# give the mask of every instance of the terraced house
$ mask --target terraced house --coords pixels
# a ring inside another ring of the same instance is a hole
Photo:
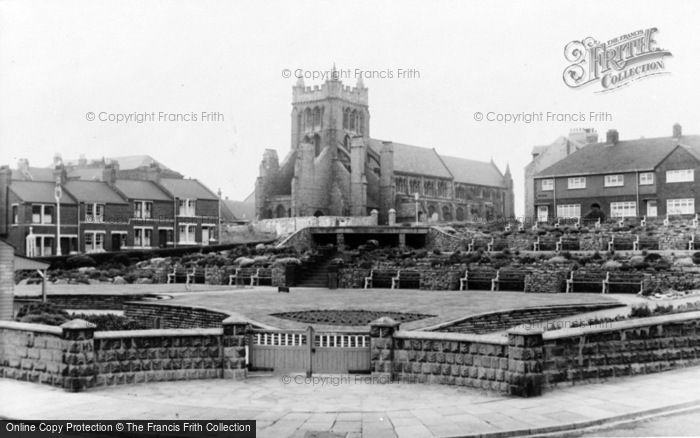
[[[616,130],[607,131],[605,142],[589,145],[571,154],[536,174],[533,179],[534,189],[534,211],[527,212],[541,222],[556,218],[577,218],[594,216],[597,208],[608,217],[616,218],[645,216],[649,218],[683,215],[695,215],[700,201],[700,136],[683,136],[681,125],[675,124],[670,137],[648,138],[621,141]]]
[[[76,162],[65,164],[57,156],[51,168],[31,167],[26,160],[19,160],[18,169],[0,168],[0,207],[2,211],[0,224],[7,232],[7,241],[16,247],[18,254],[36,257],[108,251],[161,248],[188,245],[209,245],[218,243],[219,211],[219,198],[196,179],[187,179],[147,156],[88,161],[82,158]],[[55,196],[60,194],[60,209]],[[127,169],[120,169],[120,163],[125,165]]]

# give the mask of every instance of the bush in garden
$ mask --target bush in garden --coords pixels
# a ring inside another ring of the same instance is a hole
[[[93,267],[97,265],[95,261],[92,257],[82,254],[78,254],[80,255],[75,255],[71,256],[66,259],[66,264],[67,268],[72,269],[83,267]]]

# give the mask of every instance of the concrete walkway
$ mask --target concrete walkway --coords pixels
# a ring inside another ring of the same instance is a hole
[[[258,437],[316,437],[318,432],[334,432],[333,437],[401,437],[512,436],[559,432],[700,405],[700,367],[649,375],[618,379],[603,383],[560,388],[534,398],[515,398],[483,393],[471,389],[437,385],[379,384],[367,380],[368,376],[318,376],[318,380],[309,383],[302,375],[250,378],[245,381],[215,380],[168,382],[116,387],[80,393],[69,393],[43,385],[0,379],[0,418],[21,419],[257,419]],[[690,436],[698,431],[687,431]]]

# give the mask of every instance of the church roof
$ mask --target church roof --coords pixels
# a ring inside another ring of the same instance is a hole
[[[452,174],[455,182],[478,185],[497,187],[505,187],[504,183],[503,176],[494,164],[490,162],[485,162],[449,156],[441,156],[446,165]]]
[[[392,142],[394,150],[394,172],[429,176],[448,179],[462,183],[495,187],[504,187],[503,175],[493,163],[440,155],[435,149]],[[370,146],[377,154],[381,152],[383,141],[376,139],[370,139]]]
[[[173,196],[182,199],[201,199],[216,200],[218,199],[217,195],[212,192],[196,179],[187,179],[165,178],[160,179],[160,185]]]

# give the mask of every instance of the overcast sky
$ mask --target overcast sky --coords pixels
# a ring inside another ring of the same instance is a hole
[[[488,161],[492,157],[502,171],[509,161],[516,183],[516,213],[523,211],[523,167],[529,162],[532,145],[547,144],[576,127],[595,127],[603,138],[607,129],[618,128],[621,139],[670,135],[672,123],[680,122],[686,134],[700,134],[700,38],[696,37],[700,6],[697,2],[487,1],[355,1],[349,2],[307,1],[87,1],[0,1],[0,163],[15,166],[17,159],[27,157],[32,165],[47,166],[56,152],[67,158],[147,154],[235,200],[251,194],[264,148],[276,148],[281,160],[290,148],[290,102],[294,78],[283,78],[283,69],[328,70],[334,61],[339,69],[394,72],[393,79],[368,78],[372,137],[436,148],[440,153]],[[674,55],[665,59],[668,74],[645,79],[611,93],[595,94],[595,88],[571,89],[563,84],[564,47],[568,42],[591,36],[602,41],[649,27],[658,27],[657,44]],[[600,110],[612,114],[613,122],[591,123],[550,122],[507,124],[474,120],[475,111],[505,113],[530,112],[587,113]],[[198,122],[119,123],[87,120],[86,113],[197,113]],[[201,122],[203,111],[223,113],[223,122]],[[420,77],[397,79],[397,69],[417,69]],[[307,86],[322,82],[306,80]]]

